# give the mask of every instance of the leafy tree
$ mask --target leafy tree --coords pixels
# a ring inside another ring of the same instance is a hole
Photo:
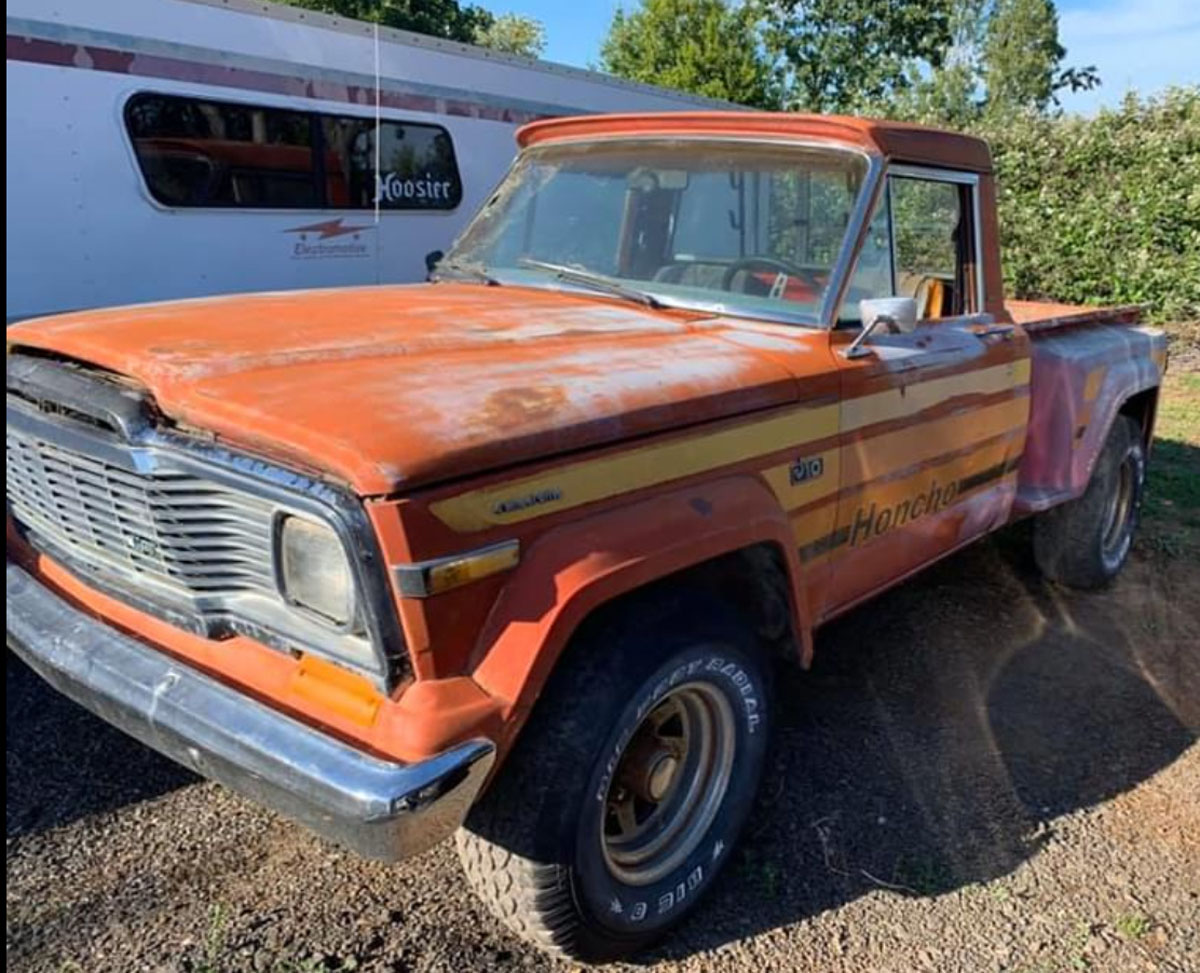
[[[1094,67],[1062,70],[1060,65],[1067,52],[1059,42],[1057,13],[1053,0],[995,0],[988,19],[983,43],[981,77],[987,91],[987,106],[990,111],[1003,113],[1026,110],[1044,112],[1055,99],[1056,92],[1066,86],[1073,90],[1090,88],[1098,83]]]
[[[478,30],[490,26],[494,19],[488,11],[475,5],[462,5],[456,0],[285,0],[291,5],[353,19],[375,22],[385,26],[473,44]]]
[[[780,102],[770,63],[762,53],[755,8],[722,0],[642,0],[640,7],[632,12],[617,10],[601,50],[601,67],[619,76],[759,108],[777,108]]]
[[[1099,83],[1094,67],[1062,67],[1066,52],[1059,42],[1056,12],[1052,0],[955,0],[951,15],[951,42],[940,69],[931,72],[884,109],[890,114],[959,127],[970,126],[984,116],[1003,118],[1025,113],[1043,114],[1056,104],[1059,91],[1087,89]]]
[[[990,0],[955,0],[950,12],[950,42],[940,69],[935,70],[902,93],[890,107],[889,114],[926,119],[954,127],[965,127],[978,118],[981,95],[980,55],[987,25],[986,13]]]
[[[881,103],[913,85],[920,63],[940,69],[951,40],[950,27],[951,0],[755,0],[762,19],[767,52],[780,60],[786,78],[788,106],[810,110],[843,112]]]
[[[536,58],[544,51],[546,43],[544,26],[535,19],[511,13],[498,15],[489,25],[476,27],[474,42],[478,45],[507,53]]]

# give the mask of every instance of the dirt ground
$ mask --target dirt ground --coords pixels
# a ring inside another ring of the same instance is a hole
[[[1200,545],[1200,382],[1174,386],[1160,450],[1162,470],[1135,557],[1115,586],[1097,594],[1066,593],[1041,581],[1030,563],[1021,527],[967,550],[819,633],[815,669],[783,678],[781,725],[764,792],[743,844],[712,895],[640,968],[652,971],[819,971],[825,973],[1200,971]],[[6,958],[14,971],[369,971],[565,970],[509,936],[467,893],[448,845],[395,868],[363,862],[155,756],[56,695],[10,657],[6,665]]]

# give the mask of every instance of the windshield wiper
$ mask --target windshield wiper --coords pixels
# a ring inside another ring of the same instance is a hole
[[[521,258],[517,261],[520,266],[548,271],[560,280],[592,287],[597,290],[606,292],[627,300],[657,309],[667,307],[664,303],[652,295],[624,283],[616,279],[578,267],[543,261],[531,258]]]
[[[445,274],[465,277],[479,281],[489,286],[501,286],[501,281],[490,274],[484,264],[450,260],[441,260],[432,273],[435,279]]]

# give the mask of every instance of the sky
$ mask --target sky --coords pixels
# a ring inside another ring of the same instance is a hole
[[[1101,88],[1088,93],[1064,94],[1062,100],[1066,110],[1092,115],[1099,107],[1116,105],[1131,86],[1144,93],[1156,92],[1171,84],[1200,83],[1200,0],[1058,0],[1061,44],[1067,49],[1066,66],[1096,65],[1102,82]],[[546,59],[581,67],[593,66],[598,60],[600,45],[620,0],[495,0],[483,4],[496,12],[510,10],[542,20],[547,32]],[[626,10],[636,6],[636,0],[625,0]]]

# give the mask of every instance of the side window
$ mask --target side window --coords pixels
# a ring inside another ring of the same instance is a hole
[[[966,183],[903,175],[889,175],[887,190],[879,200],[860,251],[838,319],[844,323],[860,321],[859,300],[889,296],[912,296],[918,303],[918,320],[938,319],[974,311],[971,289],[975,270],[972,197],[973,188]]]
[[[859,304],[860,300],[895,296],[893,258],[892,229],[889,215],[888,194],[884,193],[878,202],[859,252],[858,259],[846,293],[846,298],[839,320],[843,322],[861,322]]]
[[[377,197],[383,209],[454,209],[461,201],[462,187],[450,135],[441,126],[384,121],[379,124],[379,173],[376,177],[376,125],[371,118],[327,115],[281,108],[149,93],[134,95],[126,105],[125,122],[139,165],[153,198],[166,205],[181,207],[332,209],[373,209]]]
[[[957,183],[893,176],[888,178],[893,230],[896,287],[898,296],[914,297],[918,302],[918,319],[933,319],[964,313],[968,308],[964,286],[969,242],[968,223],[964,218],[963,198],[968,193]]]
[[[857,181],[840,171],[801,170],[792,172],[771,172],[764,181],[763,209],[767,217],[761,221],[767,237],[759,242],[760,255],[781,260],[795,267],[825,272],[834,264],[850,218],[858,188]]]

